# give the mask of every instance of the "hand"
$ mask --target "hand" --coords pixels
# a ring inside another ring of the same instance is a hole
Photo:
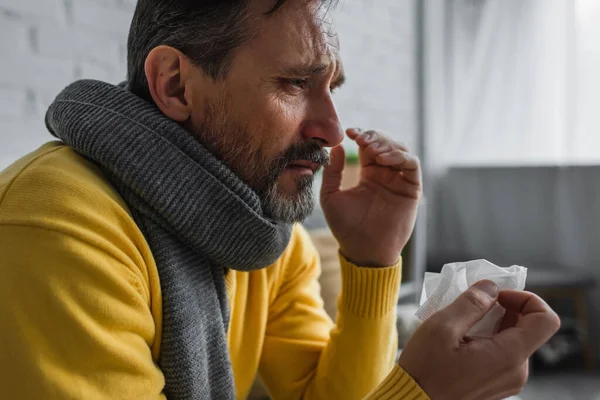
[[[397,363],[419,383],[432,400],[487,400],[504,399],[520,392],[528,378],[528,358],[559,329],[560,320],[544,301],[532,293],[506,290],[499,293],[496,285],[489,281],[480,281],[464,293],[452,304],[423,322],[408,342]],[[497,301],[507,310],[499,333],[490,338],[465,338],[466,333]]]
[[[321,193],[321,205],[330,228],[339,243],[341,253],[354,264],[366,267],[381,267],[395,265],[413,230],[416,218],[418,205],[421,195],[421,170],[419,160],[408,153],[406,147],[394,142],[378,132],[372,131],[362,132],[356,129],[349,129],[346,134],[359,145],[360,171],[360,182],[356,187],[341,191],[340,187],[345,161],[345,154],[342,145],[331,149],[331,164],[325,168]]]

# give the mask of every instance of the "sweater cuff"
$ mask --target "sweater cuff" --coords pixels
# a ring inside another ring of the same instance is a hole
[[[431,400],[428,396],[411,376],[403,370],[400,366],[396,365],[390,373],[380,385],[376,389],[366,396],[363,400],[385,400],[400,399],[423,400]]]
[[[342,283],[342,289],[339,306],[341,310],[360,317],[367,318],[379,318],[389,314],[391,312],[396,312],[396,307],[401,277],[401,259],[396,265],[382,268],[370,268],[357,266],[348,261],[341,253],[339,256],[341,265]]]

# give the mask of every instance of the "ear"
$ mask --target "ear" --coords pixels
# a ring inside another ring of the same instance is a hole
[[[161,45],[151,50],[145,61],[145,72],[151,96],[154,102],[163,114],[176,121],[181,122],[187,121],[190,117],[192,110],[192,97],[189,88],[191,61],[182,53],[173,47]]]

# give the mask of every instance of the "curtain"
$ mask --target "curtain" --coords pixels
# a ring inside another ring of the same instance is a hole
[[[575,43],[574,50],[576,56],[572,58],[576,64],[575,69],[576,88],[573,94],[575,107],[575,136],[570,143],[571,158],[573,163],[586,164],[598,164],[600,160],[600,32],[600,0],[575,0]]]
[[[428,200],[428,253],[438,260],[437,253],[470,254],[501,263],[530,263],[541,268],[552,266],[592,275],[600,281],[600,205],[600,187],[597,182],[600,171],[600,28],[600,0],[425,0],[424,30],[425,166]],[[592,294],[591,317],[600,322],[600,289]]]
[[[435,14],[426,22],[426,46],[434,46],[425,51],[429,57],[426,78],[428,122],[436,121],[428,127],[427,147],[429,151],[427,160],[434,169],[448,165],[468,165],[563,164],[569,159],[569,143],[572,139],[574,62],[570,55],[572,51],[574,6],[573,0],[456,0],[440,1],[432,0],[426,12]]]

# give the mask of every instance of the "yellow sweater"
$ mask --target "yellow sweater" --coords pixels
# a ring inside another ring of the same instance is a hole
[[[161,289],[156,266],[149,246],[132,218],[126,205],[98,168],[64,145],[49,143],[0,173],[0,397],[8,399],[163,399],[164,378],[157,364],[161,341]],[[359,268],[342,259],[342,293],[338,303],[339,312],[335,326],[324,311],[318,284],[319,267],[318,256],[305,231],[297,225],[287,249],[278,262],[262,270],[247,272],[229,271],[226,278],[231,313],[228,341],[238,399],[246,398],[258,372],[273,399],[357,399],[365,397],[376,399],[428,399],[416,383],[393,362],[396,351],[395,306],[400,278],[400,266],[378,269]]]

